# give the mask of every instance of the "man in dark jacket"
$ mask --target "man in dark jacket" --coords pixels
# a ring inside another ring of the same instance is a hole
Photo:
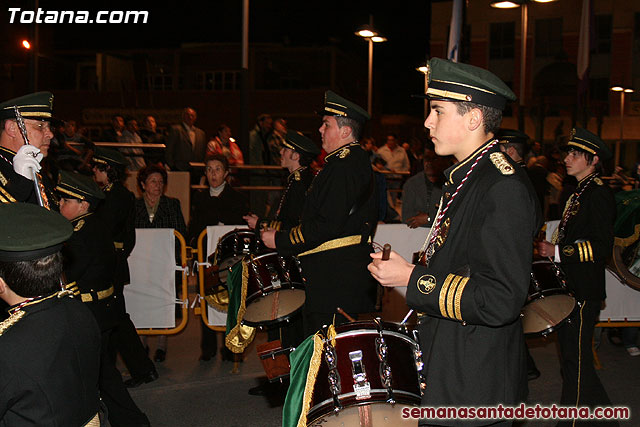
[[[384,286],[407,286],[407,304],[418,313],[418,327],[425,374],[428,381],[421,404],[430,407],[515,405],[525,400],[527,387],[525,351],[520,311],[526,299],[529,284],[534,236],[540,220],[536,213],[535,195],[524,171],[500,151],[494,135],[500,124],[506,102],[515,100],[515,95],[499,78],[487,71],[473,66],[435,58],[430,61],[429,85],[424,96],[430,99],[430,113],[425,122],[438,155],[454,155],[459,162],[445,171],[442,206],[421,252],[419,265],[412,265],[393,251],[389,260],[382,260],[380,253],[374,254],[369,270]],[[461,425],[463,420],[421,419],[419,425]],[[487,425],[499,420],[475,420],[463,425]]]
[[[99,386],[101,396],[108,409],[109,421],[112,426],[149,426],[149,421],[136,405],[129,394],[115,365],[115,361],[108,350],[109,340],[114,328],[119,324],[124,312],[124,300],[115,294],[113,281],[116,262],[116,255],[109,229],[99,216],[93,214],[97,205],[105,196],[95,182],[89,178],[78,174],[61,171],[60,179],[56,189],[61,196],[60,213],[71,222],[74,232],[63,251],[65,258],[64,272],[68,283],[66,287],[76,295],[93,312],[101,332],[101,348]]]
[[[93,159],[93,167],[94,179],[101,187],[105,195],[105,200],[99,206],[95,213],[108,225],[112,241],[116,251],[116,265],[114,275],[114,295],[124,301],[124,286],[130,284],[130,274],[127,260],[135,245],[135,230],[134,226],[135,196],[121,183],[125,176],[126,158],[118,151],[97,146]],[[158,378],[158,373],[141,342],[124,304],[119,305],[124,311],[119,318],[119,323],[114,329],[109,343],[111,355],[114,359],[119,352],[132,377],[124,383],[129,387],[135,387],[153,381]]]
[[[372,249],[371,240],[377,221],[377,209],[374,177],[368,155],[358,142],[364,124],[371,116],[362,108],[328,90],[325,95],[325,105],[321,112],[323,119],[320,129],[324,149],[327,153],[324,167],[315,178],[309,190],[299,224],[288,230],[270,230],[262,232],[262,239],[267,247],[274,248],[282,255],[295,255],[299,257],[306,283],[306,299],[303,311],[305,335],[313,334],[323,326],[331,324],[335,316],[337,325],[348,320],[336,312],[339,307],[351,315],[375,311],[377,285],[365,269]]]
[[[34,205],[22,203],[0,204],[0,298],[9,305],[10,318],[0,323],[0,426],[39,425],[77,426],[100,425],[98,379],[100,355],[100,332],[93,316],[87,307],[78,300],[70,297],[70,293],[61,291],[60,280],[62,269],[61,246],[74,233],[71,224],[58,214]]]
[[[613,194],[599,177],[602,170],[602,161],[612,157],[609,149],[599,137],[584,129],[574,128],[566,148],[568,152],[565,161],[568,175],[574,176],[578,181],[578,186],[566,205],[560,222],[551,242],[545,241],[538,243],[538,249],[542,256],[554,258],[566,275],[567,286],[574,294],[578,303],[578,308],[568,323],[558,330],[558,338],[562,360],[563,387],[560,404],[567,406],[592,407],[611,405],[610,400],[595,371],[591,347],[594,329],[605,295],[605,260],[611,255],[614,237],[613,232],[616,210]],[[587,425],[601,425],[590,419]],[[571,425],[570,421],[558,425]]]

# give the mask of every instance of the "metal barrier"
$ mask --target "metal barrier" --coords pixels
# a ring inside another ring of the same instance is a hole
[[[137,329],[138,335],[171,335],[179,333],[186,327],[188,320],[188,296],[187,277],[187,273],[186,269],[187,265],[187,248],[185,238],[176,230],[174,230],[174,235],[180,243],[180,251],[181,267],[183,268],[181,276],[181,292],[182,300],[187,302],[186,304],[183,304],[181,309],[182,313],[182,318],[180,323],[174,328],[163,328],[159,329],[153,328],[141,329]]]
[[[206,254],[204,252],[203,241],[207,233],[206,227],[200,234],[197,240],[197,250],[192,249],[192,253],[197,253],[198,267],[198,283],[197,290],[199,295],[201,295],[198,306],[194,308],[194,314],[200,315],[205,325],[210,329],[216,331],[226,332],[226,326],[209,325],[207,314],[207,303],[204,298],[204,270],[203,266]]]

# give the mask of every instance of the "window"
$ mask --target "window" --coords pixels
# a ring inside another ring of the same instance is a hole
[[[507,22],[505,23],[496,23],[490,24],[490,59],[508,59],[514,57],[515,31],[515,22]]]
[[[595,54],[607,54],[611,52],[612,24],[612,15],[595,15],[595,42],[592,51]]]
[[[562,18],[553,18],[551,19],[538,19],[535,23],[535,53],[536,57],[555,57],[563,51],[562,28]]]
[[[169,74],[149,74],[148,79],[149,85],[151,90],[173,90],[173,76]]]
[[[240,89],[240,71],[207,71],[205,72],[199,72],[197,76],[197,85],[199,90],[226,91],[235,91]]]

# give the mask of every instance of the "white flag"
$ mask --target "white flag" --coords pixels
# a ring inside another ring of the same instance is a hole
[[[459,56],[460,44],[462,21],[462,14],[463,0],[454,0],[452,7],[452,15],[451,20],[447,54],[447,58],[455,62],[458,62]]]

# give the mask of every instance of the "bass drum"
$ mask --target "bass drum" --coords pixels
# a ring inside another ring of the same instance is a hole
[[[521,312],[524,334],[529,336],[546,335],[563,325],[577,307],[576,300],[566,289],[565,284],[557,277],[556,268],[550,261],[542,260],[533,262],[531,280],[527,302]]]
[[[422,374],[423,365],[418,343],[411,336],[405,327],[398,324],[376,321],[358,321],[336,327],[335,347],[329,342],[325,343],[322,360],[315,382],[311,406],[307,416],[308,426],[401,426],[407,422],[402,417],[402,408],[407,407],[419,406],[421,399],[421,386],[425,384]]]

